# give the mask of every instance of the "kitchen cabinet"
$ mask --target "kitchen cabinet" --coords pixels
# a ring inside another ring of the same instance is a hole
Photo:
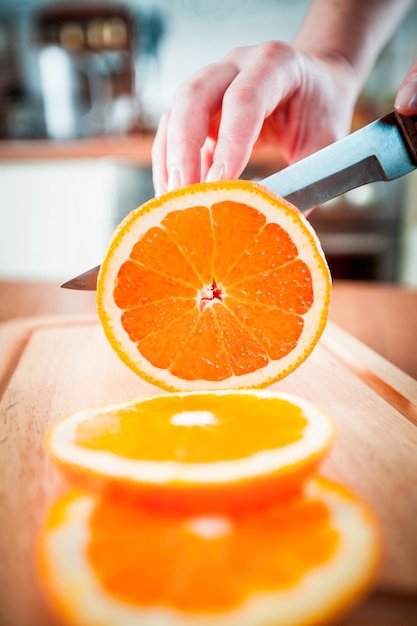
[[[0,208],[0,276],[30,279],[64,279],[81,272],[100,261],[115,227],[127,213],[153,195],[150,170],[126,163],[121,163],[105,157],[97,159],[88,158],[31,160],[14,161],[0,164],[0,186],[2,193]]]

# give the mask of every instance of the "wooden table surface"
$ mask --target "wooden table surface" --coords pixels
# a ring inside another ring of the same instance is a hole
[[[413,289],[395,285],[345,281],[336,281],[334,285],[331,313],[331,319],[402,370],[417,380],[417,288]],[[20,282],[0,280],[0,322],[14,318],[47,315],[77,315],[95,312],[95,292],[80,292],[61,289],[58,284],[46,283]],[[407,595],[378,592],[371,595],[361,608],[343,623],[343,626],[415,626],[417,622],[417,597]]]

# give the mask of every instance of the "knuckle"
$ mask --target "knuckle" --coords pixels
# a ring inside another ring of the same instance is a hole
[[[263,59],[272,61],[276,62],[277,60],[282,58],[288,56],[289,52],[291,49],[289,45],[284,42],[275,40],[272,40],[261,43],[259,47],[259,54]]]
[[[234,65],[240,65],[241,59],[245,57],[252,49],[253,51],[253,46],[238,46],[229,51],[225,57],[224,60],[225,63],[230,63]]]
[[[174,102],[191,100],[193,101],[202,95],[206,82],[204,78],[201,74],[199,74],[192,77],[178,86],[175,92],[174,97]]]
[[[258,101],[259,99],[259,91],[256,84],[248,83],[244,83],[236,80],[227,91],[225,94],[224,99],[226,104],[240,108]]]

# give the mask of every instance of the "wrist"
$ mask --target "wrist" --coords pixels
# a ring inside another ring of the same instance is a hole
[[[343,91],[345,96],[349,95],[353,102],[357,98],[362,87],[363,83],[360,76],[348,58],[338,51],[322,49],[324,50],[317,51],[314,55],[317,60],[325,66],[327,70],[332,74],[336,83],[341,87],[343,86]]]
[[[379,54],[413,4],[413,0],[340,0],[330,3],[326,0],[313,0],[305,18],[292,44],[299,49],[339,69],[354,91],[358,95]]]

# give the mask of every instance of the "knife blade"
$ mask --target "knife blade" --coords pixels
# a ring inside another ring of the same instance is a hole
[[[318,205],[357,187],[373,182],[394,180],[403,176],[417,168],[417,116],[402,116],[393,111],[336,142],[260,181],[265,186],[290,202],[303,212],[309,212]],[[64,288],[80,290],[95,290],[100,266],[96,266],[60,286]]]
[[[287,199],[302,211],[306,211],[311,208],[355,188],[371,182],[394,180],[410,172],[417,167],[417,116],[405,117],[392,112],[336,142],[276,173],[261,181],[263,185]]]

